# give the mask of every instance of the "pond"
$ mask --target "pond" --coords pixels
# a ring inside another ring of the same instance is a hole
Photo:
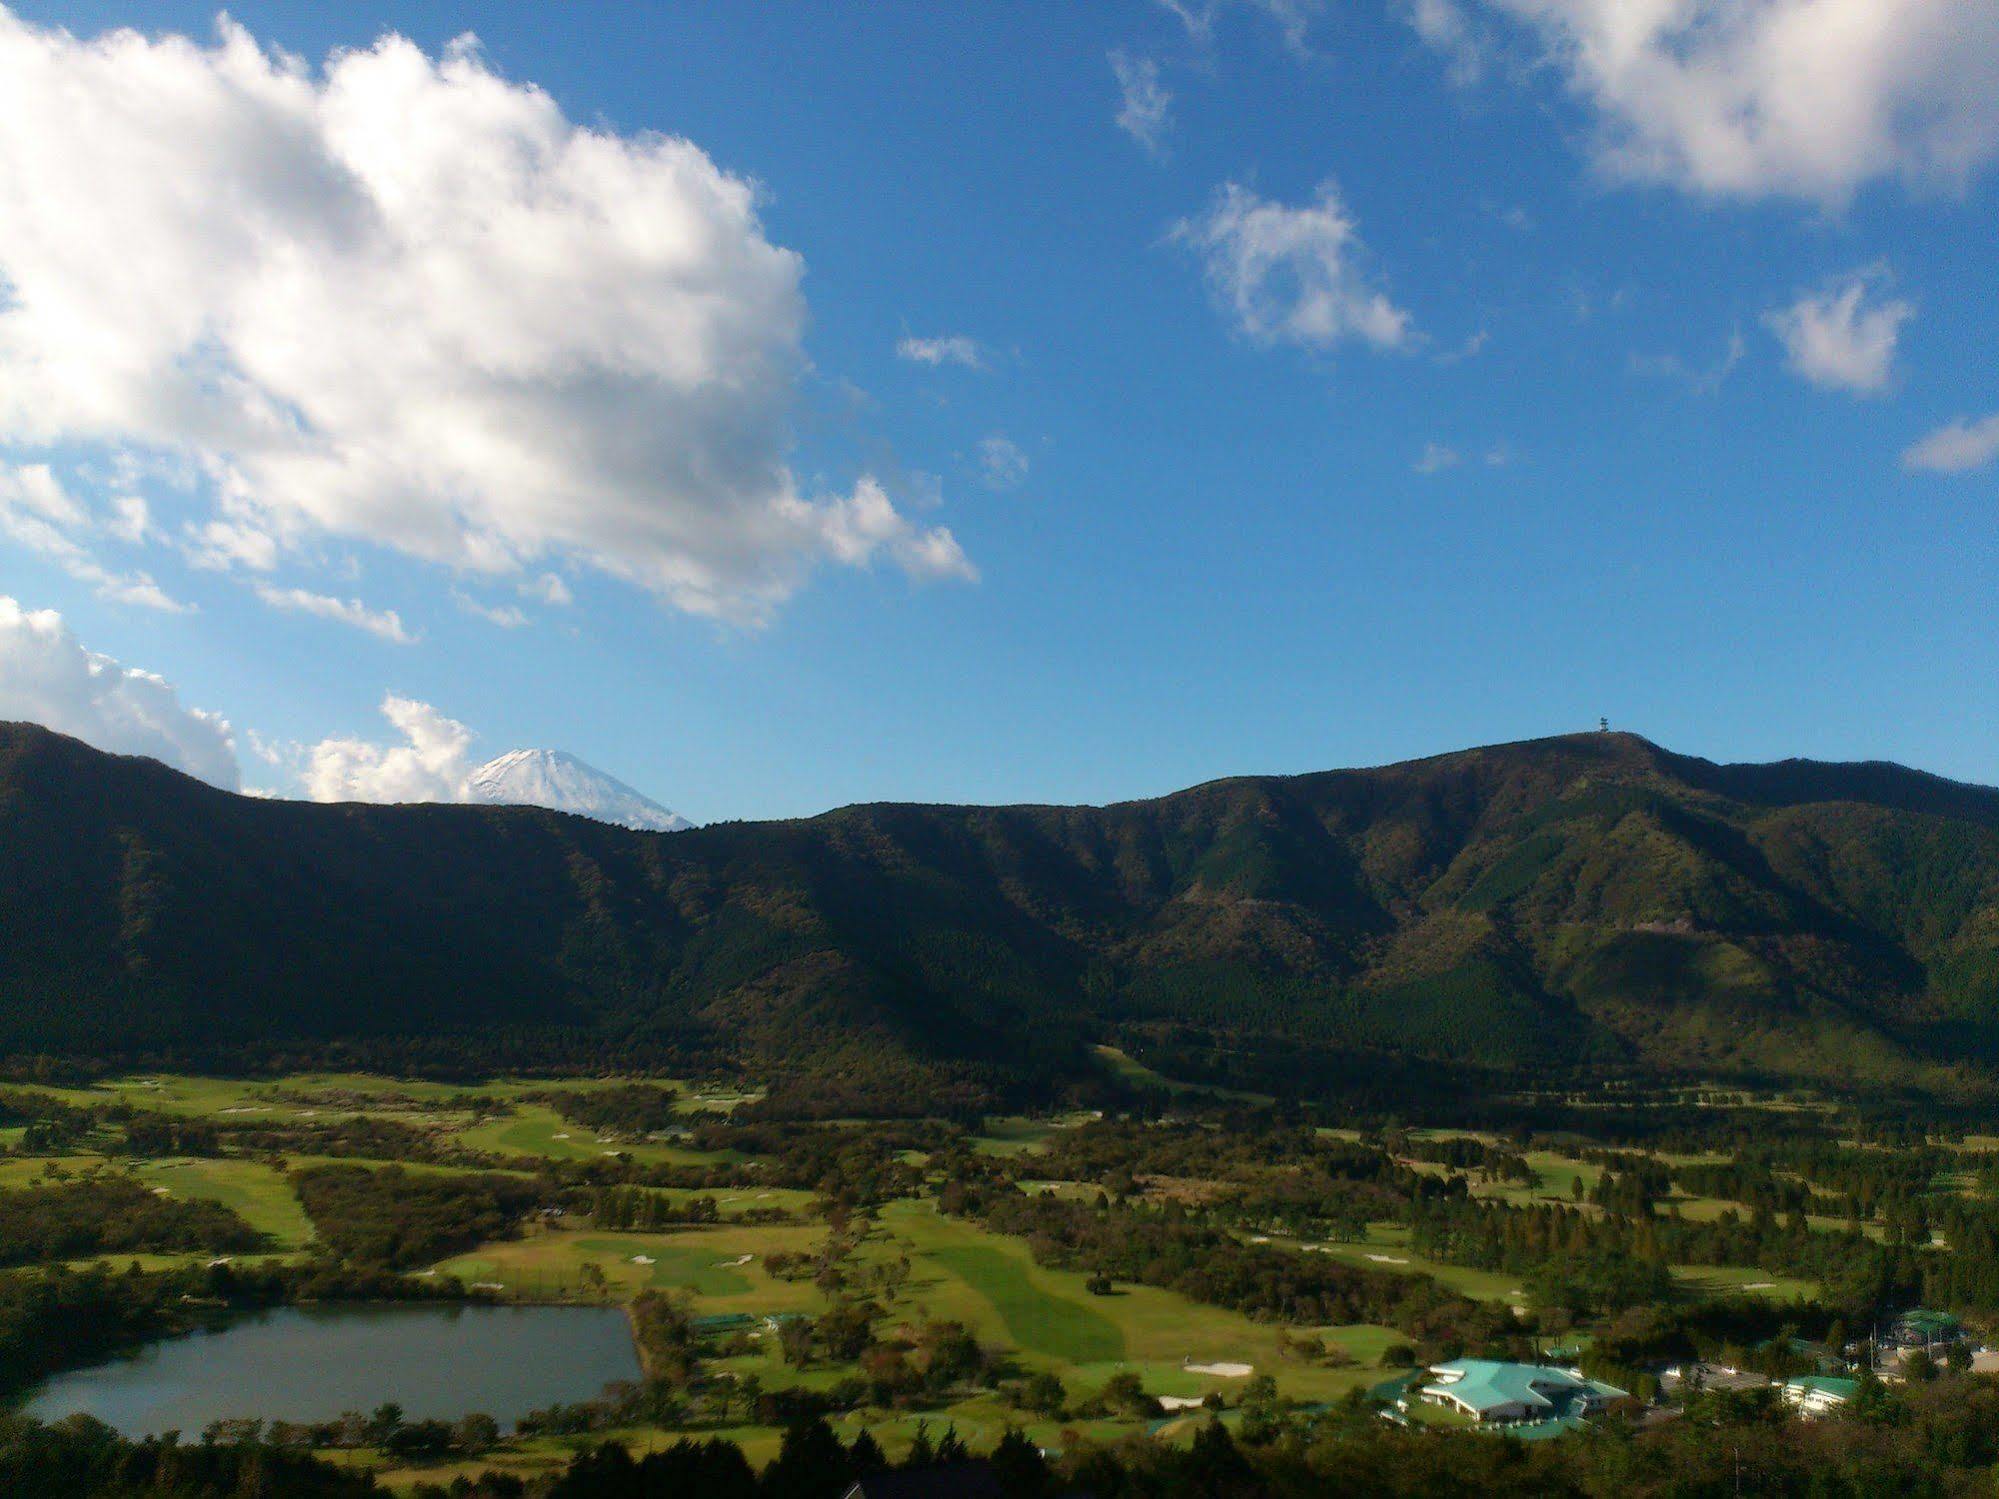
[[[178,1429],[192,1439],[212,1420],[243,1417],[317,1422],[394,1401],[409,1420],[452,1419],[476,1410],[494,1415],[504,1426],[531,1409],[595,1397],[606,1383],[640,1377],[630,1326],[623,1312],[615,1308],[359,1305],[283,1308],[229,1320],[212,1329],[148,1346],[134,1356],[57,1376],[36,1392],[25,1413],[50,1422],[81,1411],[132,1437]]]

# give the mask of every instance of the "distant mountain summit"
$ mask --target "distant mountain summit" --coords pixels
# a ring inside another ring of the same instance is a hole
[[[683,831],[694,824],[627,785],[565,752],[543,749],[520,749],[498,756],[475,769],[466,781],[466,798],[471,802],[498,805],[529,805],[575,814],[636,830],[653,831]]]

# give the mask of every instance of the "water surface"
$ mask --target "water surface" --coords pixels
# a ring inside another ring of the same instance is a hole
[[[478,1410],[505,1423],[536,1407],[591,1398],[608,1382],[640,1377],[628,1321],[616,1308],[445,1306],[429,1304],[281,1308],[229,1320],[216,1328],[150,1345],[136,1355],[54,1377],[25,1406],[26,1413],[50,1422],[82,1411],[132,1437],[176,1429],[192,1437],[212,1420],[245,1417],[315,1422],[394,1401],[409,1419],[451,1419]]]

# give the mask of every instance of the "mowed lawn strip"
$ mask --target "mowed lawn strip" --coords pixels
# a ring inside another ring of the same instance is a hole
[[[1025,1349],[1071,1363],[1091,1363],[1123,1358],[1126,1341],[1118,1326],[1093,1308],[1052,1294],[1036,1284],[1022,1258],[995,1247],[980,1245],[931,1247],[925,1254],[989,1302],[1012,1338]]]

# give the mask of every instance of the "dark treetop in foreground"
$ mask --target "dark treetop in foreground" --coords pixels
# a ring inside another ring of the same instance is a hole
[[[1164,1046],[1274,1090],[1392,1056],[1524,1075],[1732,1075],[1985,1095],[1999,1075],[1999,793],[1884,764],[1721,766],[1614,733],[1488,747],[1385,768],[1219,781],[1163,798],[1098,808],[866,805],[804,819],[649,835],[528,808],[297,804],[228,795],[147,760],[113,757],[32,725],[0,725],[0,1051],[193,1058],[350,1042],[455,1048],[488,1061],[732,1056],[853,1079],[956,1078],[980,1087],[1031,1087],[1083,1071],[1088,1041]]]

